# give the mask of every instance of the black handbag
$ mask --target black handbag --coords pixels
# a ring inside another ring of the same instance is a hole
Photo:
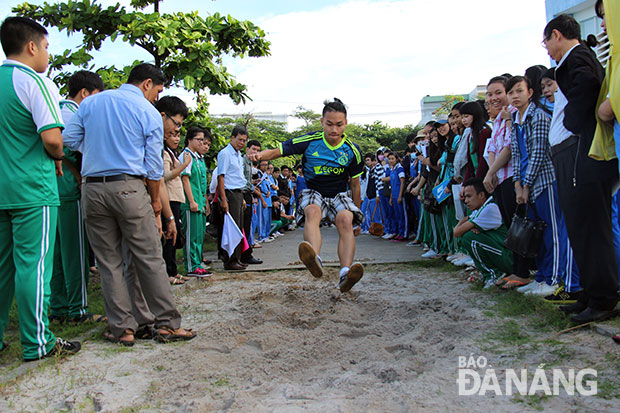
[[[509,249],[523,257],[528,258],[535,258],[538,254],[543,241],[543,234],[547,224],[543,221],[539,219],[534,204],[529,204],[535,212],[536,220],[527,219],[527,205],[523,205],[523,215],[519,215],[519,210],[522,205],[519,205],[513,217],[511,225],[503,244]]]

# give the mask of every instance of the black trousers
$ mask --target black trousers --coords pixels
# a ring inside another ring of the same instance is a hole
[[[228,204],[230,215],[240,229],[244,229],[243,214],[243,194],[241,190],[225,190],[226,197]],[[243,248],[243,242],[240,242],[238,246],[234,250],[233,254],[229,257],[227,252],[221,249],[223,255],[223,262],[226,264],[240,262],[241,255],[241,251]],[[224,217],[223,210],[220,209],[221,219],[221,226],[223,229]],[[221,231],[220,234],[219,241],[220,249],[221,247]]]
[[[252,211],[252,195],[251,191],[243,191],[243,196],[246,206],[243,210],[243,228],[246,238],[249,237],[251,231]],[[248,261],[252,259],[252,247],[250,244],[249,248],[241,253],[241,261],[244,262]]]
[[[493,196],[499,207],[503,221],[507,228],[510,228],[511,223],[517,207],[516,198],[516,193],[514,187],[514,182],[512,177],[505,180],[494,189]],[[535,260],[523,257],[516,253],[513,253],[513,270],[515,275],[524,278],[530,278],[529,270],[536,268]]]
[[[183,236],[181,216],[180,202],[170,201],[170,206],[174,217],[177,230],[177,238],[176,242],[166,239],[162,247],[164,262],[165,260],[167,273],[169,277],[175,277],[178,273],[176,259],[176,247],[179,243],[179,237]],[[161,214],[162,229],[165,233],[167,229],[168,223],[166,218]],[[181,246],[184,243],[180,243]]]
[[[618,301],[618,269],[614,251],[611,218],[611,206],[612,190],[615,180],[606,180],[581,183],[575,173],[578,145],[573,145],[553,154],[552,158],[556,174],[560,206],[563,212],[569,238],[580,275],[580,285],[585,290],[580,301],[591,308],[599,310],[609,310],[614,308]]]

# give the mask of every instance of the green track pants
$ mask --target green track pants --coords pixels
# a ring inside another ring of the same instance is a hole
[[[202,261],[202,250],[204,239],[204,234],[206,226],[206,216],[201,212],[193,212],[185,210],[187,211],[182,211],[182,217],[183,229],[185,236],[185,244],[183,248],[183,253],[185,266],[187,273],[189,273],[201,267]]]
[[[57,233],[54,254],[54,265],[51,283],[50,315],[58,317],[68,316],[72,318],[79,317],[88,313],[87,293],[88,274],[88,255],[85,228],[82,218],[81,205],[79,200],[62,201],[58,213]]]
[[[0,210],[0,272],[0,341],[3,337],[8,324],[10,308],[15,297],[17,301],[19,326],[24,359],[40,358],[51,351],[56,342],[55,337],[48,327],[48,312],[50,296],[50,283],[53,266],[53,255],[56,231],[58,207],[41,206],[29,208],[8,210]]]

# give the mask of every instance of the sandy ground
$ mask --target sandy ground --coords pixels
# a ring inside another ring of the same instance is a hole
[[[211,281],[193,281],[175,291],[185,325],[198,331],[199,337],[189,342],[164,345],[142,340],[131,349],[94,339],[85,341],[81,353],[64,359],[47,361],[0,387],[0,411],[50,411],[279,412],[317,411],[328,412],[468,412],[472,411],[519,412],[540,409],[561,412],[620,412],[620,400],[595,397],[560,395],[542,399],[507,396],[458,396],[456,383],[459,356],[484,355],[495,368],[518,368],[538,365],[551,355],[544,347],[516,356],[522,350],[517,346],[491,349],[482,339],[497,321],[484,313],[487,303],[484,293],[472,290],[459,274],[403,265],[368,265],[364,277],[351,293],[342,294],[336,289],[337,269],[329,269],[322,279],[314,279],[304,270],[287,270],[233,274],[216,274]],[[562,359],[561,367],[582,368],[605,361],[611,351],[619,352],[610,339],[585,329],[560,336],[568,356]],[[598,375],[618,375],[619,362],[615,361]],[[269,247],[261,253],[266,257]]]

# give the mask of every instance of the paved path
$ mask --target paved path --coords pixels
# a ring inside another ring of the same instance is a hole
[[[421,247],[408,247],[405,242],[395,242],[368,235],[361,235],[356,238],[356,249],[355,260],[364,263],[374,264],[407,262],[418,260],[423,252]],[[305,268],[298,258],[298,245],[303,239],[303,229],[298,229],[294,231],[288,231],[281,237],[270,243],[264,243],[262,248],[254,250],[254,256],[263,260],[263,264],[249,266],[253,270],[272,270]],[[323,243],[321,257],[325,266],[339,266],[337,252],[338,234],[336,228],[322,228]],[[206,258],[213,260],[213,270],[223,270],[223,265],[217,258],[217,253],[213,251],[205,254]]]

